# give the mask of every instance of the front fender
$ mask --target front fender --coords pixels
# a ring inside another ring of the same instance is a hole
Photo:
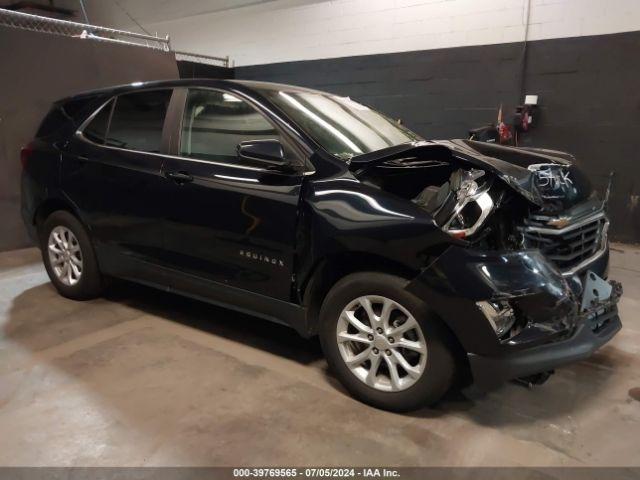
[[[440,229],[426,212],[411,202],[350,178],[340,178],[309,183],[303,194],[302,236],[306,241],[302,242],[300,254],[302,272],[310,272],[317,263],[323,259],[348,252],[357,252],[383,257],[409,270],[417,272],[427,265],[451,243],[452,239]]]

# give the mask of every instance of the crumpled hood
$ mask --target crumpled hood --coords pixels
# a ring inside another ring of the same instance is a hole
[[[364,169],[381,164],[390,160],[395,160],[394,165],[398,166],[403,158],[413,158],[427,157],[432,153],[446,149],[452,157],[470,166],[491,172],[508,185],[534,204],[554,210],[560,210],[576,204],[588,198],[593,192],[590,182],[574,164],[575,158],[568,153],[543,149],[510,147],[469,140],[457,139],[453,140],[423,141],[404,144],[353,157],[350,162],[350,169],[355,170]]]

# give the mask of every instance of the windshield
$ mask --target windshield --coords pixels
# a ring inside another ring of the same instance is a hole
[[[261,91],[270,100],[279,107],[313,139],[331,154],[346,160],[354,156],[413,141],[422,140],[419,136],[378,112],[347,97],[341,97],[317,92],[270,90]]]

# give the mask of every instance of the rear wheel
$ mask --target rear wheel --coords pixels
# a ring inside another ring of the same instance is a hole
[[[404,289],[407,280],[394,276],[378,273],[356,273],[343,278],[328,293],[321,310],[320,336],[323,349],[329,365],[352,395],[364,402],[380,408],[396,411],[406,411],[433,404],[441,398],[451,386],[455,368],[454,357],[447,345],[448,335],[438,318],[431,314],[424,303]]]
[[[64,211],[57,211],[49,215],[40,227],[41,250],[46,270],[51,281],[60,294],[66,297],[78,300],[90,299],[99,296],[102,291],[103,281],[89,236],[85,228],[78,219],[68,212]]]

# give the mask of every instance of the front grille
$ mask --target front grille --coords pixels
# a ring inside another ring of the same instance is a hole
[[[527,220],[524,226],[520,227],[523,237],[523,247],[528,248],[539,249],[546,257],[552,261],[563,271],[569,270],[598,253],[606,240],[604,236],[608,225],[606,217],[601,212],[596,215],[575,221],[561,228],[557,229],[548,226],[548,221],[555,217],[533,217]]]

